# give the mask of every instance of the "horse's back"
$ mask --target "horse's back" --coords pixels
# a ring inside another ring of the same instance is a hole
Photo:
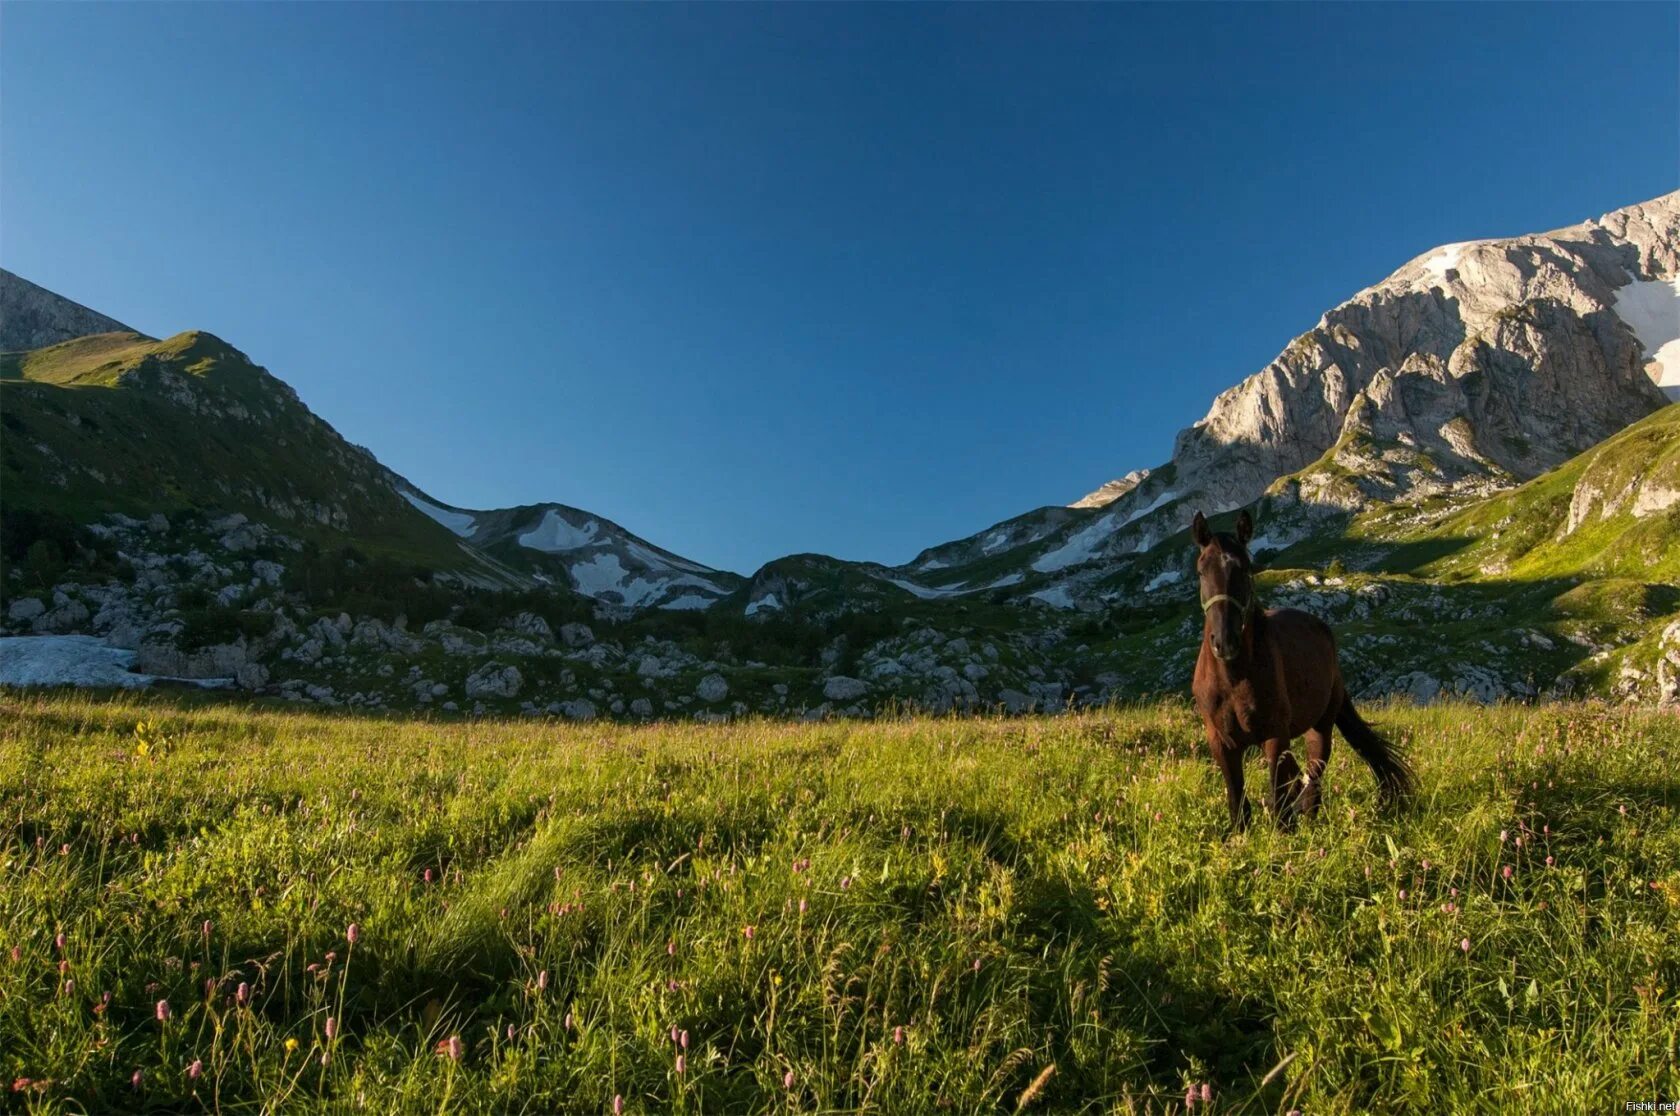
[[[1333,658],[1336,648],[1336,641],[1332,630],[1326,622],[1313,614],[1298,608],[1267,609],[1265,614],[1273,638],[1295,651],[1328,650]]]

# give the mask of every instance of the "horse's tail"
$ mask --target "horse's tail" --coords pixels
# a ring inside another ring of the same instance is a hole
[[[1376,732],[1359,714],[1350,698],[1346,697],[1334,722],[1356,753],[1369,765],[1378,781],[1383,801],[1387,803],[1397,803],[1410,797],[1415,790],[1416,780],[1415,775],[1402,749]]]

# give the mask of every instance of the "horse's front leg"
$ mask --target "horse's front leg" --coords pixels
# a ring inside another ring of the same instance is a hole
[[[1295,820],[1296,798],[1299,788],[1299,766],[1287,738],[1273,738],[1264,742],[1263,749],[1270,771],[1268,806],[1277,825],[1285,829],[1292,828]]]
[[[1302,779],[1302,788],[1299,800],[1299,812],[1309,819],[1316,816],[1323,793],[1323,786],[1327,771],[1331,748],[1330,724],[1326,724],[1309,730],[1306,735],[1306,764]]]
[[[1215,763],[1222,773],[1226,787],[1230,825],[1229,836],[1242,831],[1248,826],[1251,810],[1244,792],[1243,749],[1210,731],[1208,735],[1210,750]]]

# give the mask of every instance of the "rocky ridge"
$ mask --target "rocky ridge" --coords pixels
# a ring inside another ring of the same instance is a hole
[[[20,351],[38,349],[76,338],[95,334],[136,332],[118,321],[58,295],[4,269],[0,269],[0,351]]]

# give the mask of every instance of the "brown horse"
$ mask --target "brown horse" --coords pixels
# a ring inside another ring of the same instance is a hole
[[[1298,814],[1314,815],[1321,801],[1322,785],[1330,755],[1332,726],[1336,727],[1376,775],[1384,802],[1398,801],[1411,793],[1415,779],[1403,753],[1364,722],[1346,691],[1338,666],[1336,640],[1330,628],[1316,616],[1294,609],[1263,610],[1256,606],[1253,565],[1248,549],[1254,526],[1246,509],[1239,514],[1235,535],[1212,532],[1200,511],[1192,522],[1205,627],[1193,682],[1195,704],[1203,719],[1213,759],[1225,778],[1232,831],[1246,827],[1251,809],[1244,795],[1243,756],[1250,748],[1261,748],[1271,771],[1268,804],[1276,823],[1287,828]],[[1306,735],[1306,771],[1302,774],[1289,742]]]

